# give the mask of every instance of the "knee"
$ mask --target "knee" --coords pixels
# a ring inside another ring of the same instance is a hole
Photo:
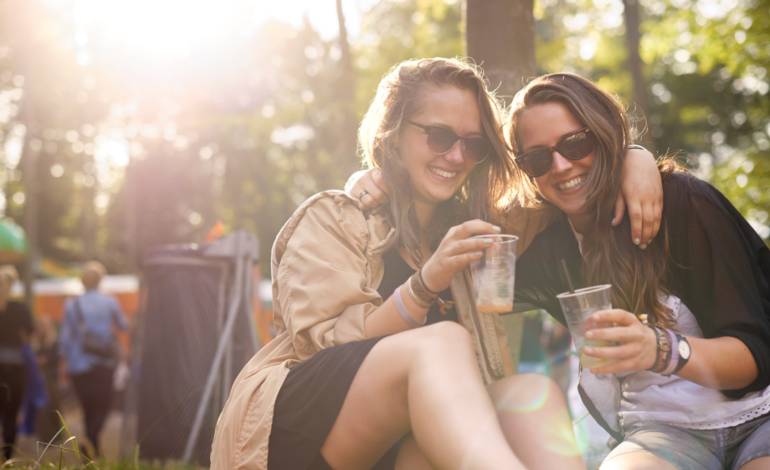
[[[473,342],[469,332],[466,328],[454,322],[448,321],[444,321],[423,328],[423,343],[430,347],[449,348],[454,350],[463,349],[473,351]]]
[[[444,358],[449,359],[452,357],[457,357],[457,354],[475,356],[473,341],[468,331],[462,326],[454,322],[446,321],[427,326],[414,331],[417,335],[413,344],[416,348],[415,353],[420,356],[428,358],[432,360]]]

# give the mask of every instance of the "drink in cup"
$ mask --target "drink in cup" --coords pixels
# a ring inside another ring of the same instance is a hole
[[[579,361],[583,367],[590,368],[603,366],[615,363],[616,359],[605,359],[588,356],[583,352],[584,346],[591,346],[600,347],[616,345],[616,342],[608,341],[589,341],[585,339],[585,334],[588,330],[611,327],[613,323],[598,323],[590,321],[591,315],[599,310],[611,309],[612,305],[610,292],[612,286],[608,284],[578,289],[574,293],[568,292],[557,295],[565,316],[569,330],[573,337],[579,356]]]
[[[479,235],[470,238],[477,238],[492,239],[494,243],[484,250],[481,258],[470,263],[477,310],[480,313],[494,314],[505,313],[513,310],[516,249],[516,244],[518,237],[511,235]]]

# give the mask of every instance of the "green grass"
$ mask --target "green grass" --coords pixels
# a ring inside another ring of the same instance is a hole
[[[139,461],[139,445],[135,447],[133,457],[114,462],[108,462],[102,459],[92,460],[86,455],[94,455],[93,449],[86,443],[87,449],[82,449],[78,442],[77,436],[73,436],[62,415],[57,411],[62,426],[54,437],[48,442],[37,442],[37,455],[33,458],[27,457],[13,458],[0,464],[0,470],[20,469],[27,470],[49,469],[62,470],[88,469],[99,470],[151,470],[162,469],[185,470],[200,470],[200,468],[190,465],[173,464],[159,465],[144,463]],[[73,464],[72,460],[81,462]]]

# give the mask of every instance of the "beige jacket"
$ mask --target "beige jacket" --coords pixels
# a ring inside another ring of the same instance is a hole
[[[313,196],[298,209],[278,234],[272,250],[273,299],[275,328],[280,334],[255,355],[236,378],[228,400],[218,420],[211,455],[211,470],[248,469],[266,470],[269,440],[276,397],[291,367],[309,358],[322,349],[365,339],[364,319],[384,302],[376,290],[383,277],[382,251],[395,232],[384,218],[376,214],[367,216],[358,209],[355,200],[341,191],[327,191]],[[472,335],[479,366],[486,384],[514,373],[505,330],[498,315],[480,315],[475,311],[469,271],[457,273],[450,286],[460,322]],[[548,215],[532,217],[519,208],[510,212],[508,225],[518,227],[520,253],[548,223]]]

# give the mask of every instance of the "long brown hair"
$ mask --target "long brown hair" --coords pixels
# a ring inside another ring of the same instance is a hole
[[[470,218],[480,218],[486,212],[495,214],[508,202],[514,166],[503,134],[500,103],[490,91],[482,70],[474,64],[456,59],[435,58],[405,61],[393,67],[380,82],[376,95],[360,127],[358,135],[361,157],[366,167],[380,169],[390,190],[390,203],[384,209],[391,224],[396,230],[394,243],[405,247],[416,264],[422,265],[420,242],[422,235],[427,235],[434,249],[450,227]],[[477,96],[483,134],[493,145],[485,160],[477,164],[466,181],[451,200],[440,204],[428,233],[423,233],[417,221],[413,201],[414,195],[408,172],[396,147],[398,137],[403,131],[409,119],[423,110],[426,90],[439,87],[452,87],[470,91]]]
[[[632,244],[630,218],[626,217],[619,227],[611,227],[617,195],[622,182],[622,167],[631,138],[627,116],[620,101],[588,80],[572,74],[560,73],[539,77],[531,82],[514,97],[509,122],[509,138],[515,153],[520,153],[517,129],[523,112],[533,106],[556,102],[565,106],[595,137],[595,158],[587,180],[586,212],[593,218],[583,236],[584,276],[589,285],[612,284],[612,306],[638,314],[646,313],[655,320],[667,326],[673,324],[672,311],[662,303],[658,292],[669,293],[663,284],[666,275],[669,256],[668,236],[664,220],[661,224],[659,234],[646,250],[640,250]],[[526,207],[534,207],[545,202],[532,179],[516,168],[517,178],[520,183],[519,202]],[[676,169],[672,160],[664,160],[659,167],[664,178]]]

